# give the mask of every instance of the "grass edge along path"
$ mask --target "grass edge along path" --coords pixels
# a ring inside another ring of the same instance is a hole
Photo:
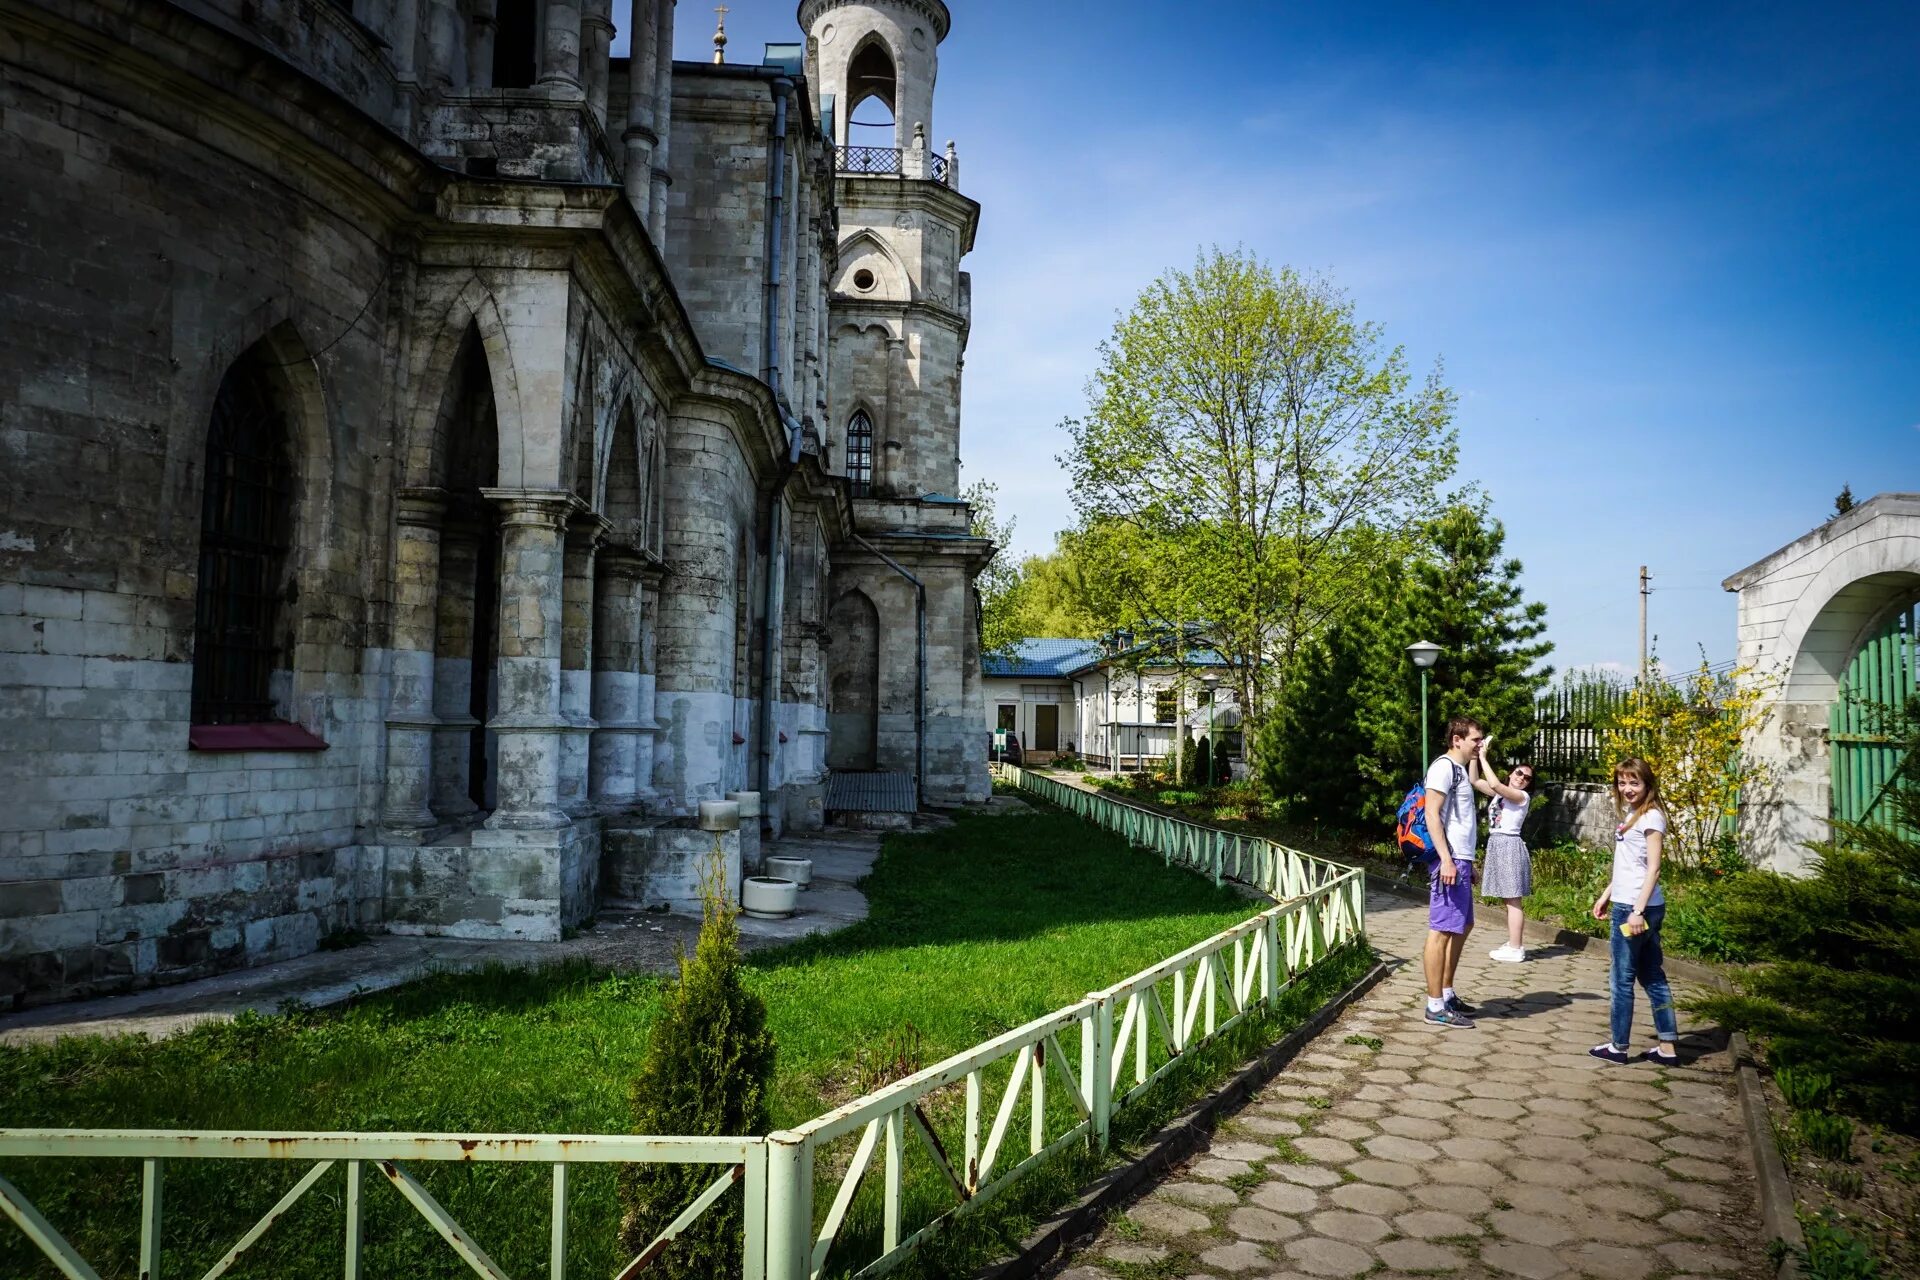
[[[874,914],[853,929],[749,957],[750,981],[768,1001],[783,1061],[775,1102],[776,1124],[793,1123],[1113,982],[1252,914],[1253,905],[1061,812],[1015,818],[961,817],[951,830],[890,838],[865,886]],[[625,1132],[625,1090],[661,989],[659,980],[571,966],[439,976],[335,1010],[246,1019],[159,1042],[91,1039],[0,1051],[0,1125],[498,1132]],[[302,1170],[178,1161],[168,1169],[165,1274],[197,1274],[237,1238]],[[5,1171],[108,1277],[133,1274],[137,1163],[13,1161]],[[549,1218],[542,1170],[512,1166],[428,1167],[422,1176],[512,1276],[543,1275]],[[293,1210],[233,1275],[336,1275],[341,1193],[333,1174]],[[467,1275],[423,1220],[385,1194],[370,1197],[368,1274]],[[610,1181],[576,1174],[570,1274],[611,1274],[623,1261],[610,1246],[617,1222]],[[10,1224],[0,1224],[0,1275],[54,1275]],[[966,1228],[996,1243],[1019,1232],[995,1233],[985,1212]],[[1040,1189],[1036,1180],[997,1212],[1018,1213]],[[866,1214],[859,1204],[843,1238],[856,1238]]]

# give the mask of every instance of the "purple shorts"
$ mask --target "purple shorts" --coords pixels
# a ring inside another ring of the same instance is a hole
[[[1452,886],[1442,883],[1439,864],[1435,865],[1430,874],[1430,929],[1441,933],[1458,934],[1467,932],[1474,920],[1474,896],[1472,887],[1475,863],[1456,859],[1457,880]]]

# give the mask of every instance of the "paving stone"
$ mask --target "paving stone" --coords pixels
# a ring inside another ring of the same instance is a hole
[[[1660,1189],[1670,1184],[1674,1179],[1657,1164],[1634,1160],[1622,1160],[1595,1155],[1583,1160],[1582,1165],[1596,1181],[1622,1183]]]
[[[1402,1114],[1383,1117],[1376,1126],[1381,1132],[1406,1138],[1431,1141],[1446,1138],[1453,1132],[1451,1126],[1434,1119]]]
[[[1387,1242],[1376,1246],[1375,1252],[1386,1265],[1404,1272],[1430,1273],[1454,1270],[1467,1265],[1467,1259],[1457,1249],[1425,1240],[1402,1239]]]
[[[1549,1096],[1536,1096],[1525,1099],[1524,1107],[1530,1112],[1537,1115],[1555,1114],[1577,1117],[1586,1117],[1592,1110],[1592,1100],[1581,1100]]]
[[[1319,1165],[1268,1164],[1267,1171],[1269,1177],[1277,1176],[1282,1179],[1305,1187],[1322,1188],[1341,1184],[1341,1175],[1333,1169]]]
[[[1342,1100],[1338,1105],[1339,1112],[1344,1117],[1361,1120],[1371,1120],[1376,1119],[1388,1113],[1387,1103],[1348,1098]]]
[[[1528,1113],[1520,1102],[1502,1099],[1481,1099],[1474,1102],[1471,1109],[1474,1115],[1493,1119],[1508,1120],[1515,1120]]]
[[[1301,1131],[1301,1123],[1295,1118],[1252,1114],[1243,1114],[1234,1121],[1236,1129],[1264,1136],[1297,1136]]]
[[[1369,1084],[1361,1086],[1353,1091],[1351,1098],[1355,1100],[1385,1103],[1395,1101],[1400,1095],[1400,1089],[1397,1085],[1392,1087],[1381,1085]]]
[[[1108,1272],[1089,1266],[1074,1266],[1060,1273],[1055,1280],[1113,1280]]]
[[[1289,1183],[1268,1181],[1254,1190],[1248,1198],[1251,1204],[1277,1213],[1290,1214],[1306,1214],[1318,1208],[1320,1196],[1312,1189]]]
[[[1553,1217],[1514,1210],[1497,1210],[1489,1216],[1489,1224],[1500,1236],[1526,1243],[1550,1247],[1559,1245],[1575,1238],[1575,1234],[1565,1222]]]
[[[1370,1083],[1380,1085],[1403,1085],[1410,1084],[1414,1078],[1406,1071],[1390,1068],[1375,1068],[1364,1072],[1362,1078]]]
[[[1315,1122],[1311,1129],[1312,1136],[1327,1137],[1349,1141],[1355,1141],[1375,1135],[1374,1127],[1349,1118],[1347,1106],[1343,1101],[1336,1111],[1328,1113],[1326,1117]]]
[[[1521,1100],[1533,1095],[1534,1091],[1525,1085],[1516,1083],[1508,1083],[1481,1078],[1472,1080],[1464,1090],[1473,1097],[1486,1099]]]
[[[1476,1186],[1486,1188],[1496,1187],[1508,1181],[1508,1177],[1492,1165],[1481,1162],[1448,1159],[1435,1162],[1424,1166],[1424,1176],[1443,1185]]]
[[[1307,1222],[1308,1227],[1318,1234],[1359,1244],[1369,1244],[1383,1239],[1394,1232],[1386,1221],[1374,1215],[1343,1210],[1330,1210],[1313,1215]]]
[[[1597,1133],[1603,1135],[1639,1137],[1649,1135],[1660,1136],[1661,1132],[1650,1117],[1624,1117],[1602,1112],[1591,1112],[1586,1115],[1586,1123]]]
[[[1665,1162],[1665,1168],[1671,1172],[1690,1179],[1719,1183],[1732,1181],[1738,1176],[1739,1170],[1727,1164],[1683,1156],[1669,1159]]]
[[[1386,1217],[1405,1211],[1412,1205],[1409,1197],[1403,1192],[1367,1183],[1355,1182],[1334,1188],[1325,1194],[1326,1202],[1339,1208]]]
[[[1439,1085],[1422,1082],[1404,1086],[1398,1092],[1397,1096],[1446,1104],[1450,1110],[1457,1110],[1459,1095],[1457,1091]]]
[[[1650,1219],[1658,1213],[1662,1207],[1659,1198],[1642,1188],[1619,1185],[1589,1186],[1576,1193],[1579,1199],[1591,1208],[1603,1213],[1617,1214],[1625,1217]]]
[[[1332,1138],[1309,1136],[1294,1140],[1293,1145],[1296,1150],[1316,1161],[1331,1164],[1345,1163],[1358,1157],[1361,1153],[1348,1142]]]
[[[1570,1220],[1576,1220],[1593,1212],[1592,1206],[1584,1203],[1565,1190],[1528,1184],[1517,1184],[1501,1189],[1499,1195],[1515,1210],[1530,1214],[1547,1215]]]
[[[1149,1265],[1169,1256],[1169,1250],[1162,1246],[1133,1243],[1115,1243],[1102,1246],[1099,1250],[1101,1256],[1114,1262],[1139,1266]]]
[[[1674,1135],[1662,1139],[1658,1144],[1665,1152],[1719,1162],[1727,1163],[1744,1158],[1744,1153],[1725,1143],[1689,1135]]]
[[[1683,1090],[1676,1086],[1669,1089],[1665,1105],[1670,1111],[1717,1119],[1724,1118],[1732,1108],[1732,1102],[1725,1093],[1717,1090],[1691,1089]]]
[[[1704,1183],[1674,1181],[1661,1188],[1665,1194],[1685,1207],[1697,1209],[1709,1213],[1722,1213],[1726,1211],[1727,1202],[1721,1188]]]
[[[1545,1136],[1579,1139],[1591,1135],[1593,1130],[1584,1120],[1571,1117],[1557,1116],[1539,1116],[1533,1118],[1527,1125],[1528,1132]]]
[[[1654,1107],[1671,1110],[1669,1092],[1650,1084],[1604,1080],[1600,1086],[1602,1092],[1611,1097],[1642,1102]]]
[[[1441,1154],[1433,1145],[1420,1140],[1389,1134],[1382,1134],[1365,1139],[1361,1144],[1369,1154],[1378,1158],[1409,1163],[1416,1163],[1437,1160]]]
[[[1348,1166],[1348,1172],[1362,1181],[1385,1186],[1405,1188],[1415,1186],[1422,1181],[1421,1172],[1407,1165],[1376,1159],[1362,1159]]]
[[[1427,1209],[1403,1214],[1393,1220],[1393,1226],[1403,1235],[1420,1239],[1429,1239],[1481,1234],[1479,1230],[1472,1222],[1456,1213]]]
[[[1288,1241],[1284,1248],[1286,1255],[1299,1270],[1313,1276],[1332,1277],[1358,1276],[1370,1270],[1375,1266],[1373,1256],[1366,1251],[1351,1244],[1315,1236]]]
[[[1225,1226],[1229,1234],[1241,1240],[1272,1242],[1283,1240],[1299,1235],[1303,1229],[1297,1221],[1266,1209],[1251,1207],[1243,1207],[1228,1214]]]
[[[1508,1165],[1509,1172],[1516,1181],[1526,1184],[1565,1188],[1573,1188],[1588,1184],[1592,1180],[1580,1165],[1522,1157],[1511,1161]]]
[[[1146,1230],[1167,1235],[1183,1235],[1205,1230],[1211,1226],[1209,1218],[1201,1212],[1169,1203],[1148,1200],[1133,1206],[1126,1215]]]
[[[1711,1137],[1724,1134],[1730,1126],[1727,1120],[1717,1117],[1685,1112],[1677,1112],[1661,1118],[1660,1122],[1676,1132]]]
[[[1236,1273],[1266,1269],[1271,1266],[1271,1261],[1257,1245],[1242,1240],[1207,1250],[1200,1255],[1199,1260],[1202,1265],[1220,1271]]]
[[[1492,1209],[1492,1192],[1478,1187],[1443,1184],[1438,1182],[1411,1188],[1408,1193],[1412,1199],[1427,1207],[1472,1218]]]
[[[1502,1241],[1481,1246],[1478,1260],[1497,1271],[1522,1277],[1526,1280],[1549,1280],[1566,1272],[1568,1268],[1553,1251],[1541,1246],[1510,1241]]]
[[[1723,1273],[1736,1272],[1741,1269],[1739,1261],[1729,1252],[1691,1241],[1676,1241],[1658,1246],[1658,1252],[1675,1268],[1697,1273]]]
[[[1600,1148],[1600,1154],[1615,1154],[1614,1143],[1626,1140],[1618,1138],[1609,1138],[1602,1144],[1591,1147],[1587,1143],[1577,1139],[1528,1134],[1518,1153],[1530,1158],[1564,1162],[1579,1162],[1596,1153],[1596,1147]]]
[[[1214,1141],[1207,1154],[1214,1158],[1243,1161],[1253,1161],[1273,1158],[1274,1148],[1269,1144],[1243,1140]]]
[[[1563,1252],[1562,1256],[1569,1265],[1583,1274],[1609,1280],[1638,1280],[1665,1268],[1660,1256],[1644,1245],[1633,1247],[1597,1242],[1590,1242]]]
[[[1239,1203],[1239,1195],[1231,1189],[1216,1183],[1192,1181],[1181,1181],[1165,1185],[1153,1194],[1153,1198],[1163,1198],[1184,1204],[1200,1206],[1221,1206]]]
[[[1717,1217],[1692,1209],[1678,1209],[1659,1218],[1660,1225],[1677,1236],[1699,1239],[1719,1239],[1729,1234],[1729,1225]]]
[[[1509,1144],[1481,1137],[1458,1137],[1448,1139],[1437,1144],[1440,1151],[1455,1159],[1490,1162],[1506,1159],[1516,1154]]]
[[[1188,1170],[1192,1176],[1222,1182],[1248,1174],[1252,1170],[1246,1161],[1227,1160],[1214,1157],[1202,1157],[1193,1161]]]

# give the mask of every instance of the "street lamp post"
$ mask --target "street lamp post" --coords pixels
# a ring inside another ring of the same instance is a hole
[[[1428,673],[1443,651],[1440,646],[1428,641],[1421,641],[1407,646],[1406,651],[1414,664],[1420,670],[1421,684],[1421,740],[1417,750],[1417,765],[1424,765],[1426,752],[1430,740],[1428,734]]]
[[[1218,774],[1218,757],[1219,745],[1214,740],[1215,708],[1220,677],[1216,674],[1210,672],[1199,677],[1208,692],[1208,713],[1207,730],[1208,750],[1207,761],[1208,777],[1203,780],[1204,785],[1212,786]]]

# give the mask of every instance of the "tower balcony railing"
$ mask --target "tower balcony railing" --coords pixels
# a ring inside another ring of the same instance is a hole
[[[839,172],[867,176],[898,177],[930,180],[957,189],[958,159],[951,145],[944,155],[928,150],[865,146],[836,147],[836,167]]]

